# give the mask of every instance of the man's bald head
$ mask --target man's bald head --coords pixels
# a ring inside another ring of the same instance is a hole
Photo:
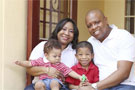
[[[94,14],[95,16],[95,14],[103,18],[105,17],[102,11],[98,9],[92,9],[94,10],[90,10],[86,15],[86,17],[90,15],[90,14]]]
[[[90,10],[86,15],[86,16],[92,14],[97,14],[103,17],[105,17],[103,12],[101,10],[97,9],[92,9],[94,10]]]

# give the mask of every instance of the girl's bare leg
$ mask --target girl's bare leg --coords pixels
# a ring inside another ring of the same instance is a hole
[[[39,81],[35,83],[35,88],[34,86],[35,90],[46,90],[45,84],[41,81]]]

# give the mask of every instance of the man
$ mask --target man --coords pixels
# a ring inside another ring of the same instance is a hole
[[[107,19],[101,11],[97,9],[96,9],[88,12],[86,16],[86,24],[88,28],[88,30],[91,35],[91,37],[87,40],[92,43],[94,50],[95,55],[94,56],[94,63],[98,66],[99,70],[99,75],[100,81],[96,83],[90,85],[86,87],[85,87],[81,87],[79,90],[88,90],[135,90],[135,74],[133,68],[133,63],[135,59],[135,38],[128,32],[126,30],[118,29],[115,25],[109,26]]]

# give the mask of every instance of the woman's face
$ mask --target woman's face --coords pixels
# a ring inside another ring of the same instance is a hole
[[[74,33],[73,24],[71,22],[67,22],[63,27],[58,33],[58,35],[57,33],[58,41],[63,45],[68,45],[71,41],[72,43],[72,41],[74,37]]]

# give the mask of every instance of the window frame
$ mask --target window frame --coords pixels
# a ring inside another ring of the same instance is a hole
[[[135,15],[131,15],[135,12],[133,12],[135,9],[134,7],[133,9],[134,5],[133,7],[133,1],[135,2],[134,0],[132,0],[131,0],[131,4],[132,4],[130,8],[130,15],[126,15],[127,13],[127,2],[130,0],[125,0],[125,18],[124,16],[125,19],[125,29],[129,31],[131,34],[135,34]],[[127,25],[127,20],[126,19],[130,18],[128,19],[130,19],[130,27],[129,25],[130,30],[128,30],[126,26],[127,26],[126,23]],[[135,3],[134,4],[135,6]]]

